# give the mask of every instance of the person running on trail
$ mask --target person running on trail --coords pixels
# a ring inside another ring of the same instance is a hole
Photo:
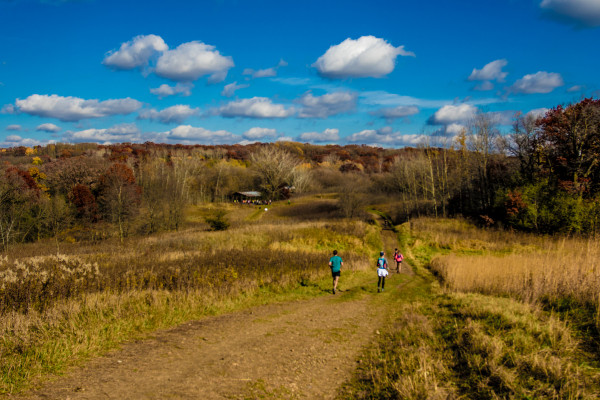
[[[402,254],[399,252],[397,248],[395,250],[394,257],[395,262],[396,260],[397,271],[395,272],[400,273],[401,269],[401,265],[404,258]]]
[[[378,283],[378,292],[383,292],[384,290],[385,282],[385,278],[388,274],[388,265],[387,261],[384,256],[384,251],[380,251],[380,256],[377,261]]]
[[[341,275],[341,268],[343,264],[342,258],[336,254],[338,254],[337,250],[333,250],[333,256],[330,258],[329,263],[331,270],[333,281],[333,288],[332,293],[336,295],[336,291],[340,275]]]

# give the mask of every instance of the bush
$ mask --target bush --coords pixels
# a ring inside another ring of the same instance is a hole
[[[210,226],[212,231],[221,231],[229,229],[230,224],[225,218],[226,212],[223,210],[217,210],[213,216],[207,217],[206,216],[205,220]]]

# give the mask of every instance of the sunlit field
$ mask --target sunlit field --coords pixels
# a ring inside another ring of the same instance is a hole
[[[194,224],[188,229],[139,238],[128,238],[121,244],[117,239],[94,243],[64,243],[58,255],[52,242],[18,246],[0,259],[0,335],[3,339],[0,345],[0,392],[8,392],[39,374],[59,371],[73,359],[83,359],[138,333],[172,325],[244,303],[264,291],[275,293],[286,288],[309,286],[330,275],[326,263],[334,248],[343,254],[347,271],[365,269],[370,265],[368,256],[381,246],[377,228],[364,222],[333,218],[316,221],[295,220],[292,212],[286,217],[256,209],[229,206],[230,229],[223,231],[208,231],[206,225]],[[211,210],[191,210],[189,218],[207,212]]]
[[[478,292],[491,295],[510,296],[529,303],[556,302],[565,299],[600,310],[600,241],[592,238],[557,238],[479,229],[460,221],[445,221],[421,220],[414,224],[414,229],[449,254],[435,257],[431,262],[431,270],[440,276],[446,287],[452,290],[464,292]],[[596,315],[596,323],[600,327],[600,317]]]

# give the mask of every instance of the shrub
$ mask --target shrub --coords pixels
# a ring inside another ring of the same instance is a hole
[[[205,220],[209,225],[213,231],[221,231],[229,229],[230,224],[225,218],[226,212],[223,210],[217,210],[213,216],[206,217]]]

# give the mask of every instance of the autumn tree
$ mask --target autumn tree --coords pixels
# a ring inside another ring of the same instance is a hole
[[[300,160],[289,152],[275,145],[270,145],[262,147],[251,155],[252,168],[260,179],[260,186],[262,190],[268,198],[277,199],[281,197],[281,190],[284,186],[292,184],[292,180],[295,169],[300,165]]]
[[[41,198],[39,189],[35,180],[31,177],[27,171],[23,171],[13,166],[11,166],[0,172],[0,238],[4,249],[7,249],[11,242],[16,241],[22,241],[27,235],[29,231],[39,223],[39,218],[42,214],[39,212]]]
[[[140,188],[136,183],[132,170],[124,164],[118,163],[112,165],[105,173],[100,176],[99,183],[99,195],[98,200],[101,211],[106,220],[110,221],[115,224],[118,228],[119,237],[122,241],[127,234],[130,220],[137,214],[141,192]]]
[[[592,195],[600,191],[600,101],[588,98],[566,107],[560,106],[551,109],[538,123],[545,157],[544,168],[553,175],[563,188],[582,195]]]

